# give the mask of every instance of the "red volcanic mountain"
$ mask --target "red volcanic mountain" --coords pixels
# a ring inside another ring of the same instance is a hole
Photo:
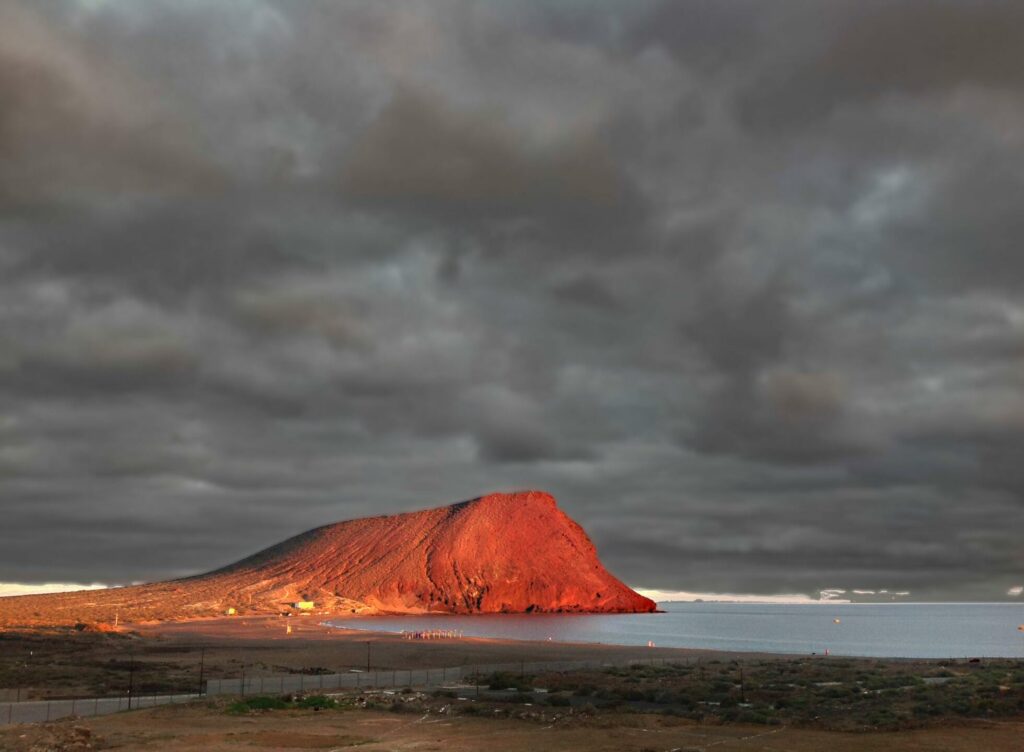
[[[317,611],[370,613],[619,612],[648,612],[656,610],[655,603],[630,589],[606,571],[585,531],[558,508],[554,497],[539,491],[508,494],[494,494],[450,506],[404,514],[352,520],[313,529],[224,568],[206,574],[180,580],[104,590],[48,595],[0,598],[0,624],[58,624],[120,620],[175,619],[222,614],[231,607],[239,613],[280,613],[298,601],[313,601]]]

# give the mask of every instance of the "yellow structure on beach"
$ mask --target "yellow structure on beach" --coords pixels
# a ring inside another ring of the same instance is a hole
[[[312,611],[315,607],[315,601],[304,601],[306,600],[293,603],[293,607],[301,611]]]

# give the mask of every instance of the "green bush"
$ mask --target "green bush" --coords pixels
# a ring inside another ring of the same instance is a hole
[[[331,698],[321,695],[311,695],[300,698],[296,703],[296,707],[307,709],[320,709],[333,708],[337,706],[337,701]]]
[[[280,709],[284,709],[289,707],[289,703],[280,697],[258,696],[241,699],[231,704],[228,708],[228,712],[241,714],[254,711]]]
[[[523,683],[521,679],[506,672],[494,672],[488,676],[484,677],[482,683],[484,683],[492,690],[510,689],[517,688]]]

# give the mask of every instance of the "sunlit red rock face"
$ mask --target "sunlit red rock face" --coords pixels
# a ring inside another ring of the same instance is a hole
[[[552,495],[533,491],[509,494],[494,494],[454,505],[412,513],[353,520],[313,529],[220,570],[188,579],[100,591],[0,599],[0,624],[11,623],[13,601],[23,601],[17,612],[46,614],[48,622],[111,621],[116,610],[121,620],[170,619],[219,614],[232,607],[240,613],[278,613],[299,599],[315,601],[317,611],[422,613],[427,611],[462,613],[524,612],[654,612],[655,603],[631,590],[605,570],[584,530],[559,509]]]

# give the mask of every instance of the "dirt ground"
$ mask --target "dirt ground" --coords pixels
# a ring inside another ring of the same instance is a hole
[[[851,734],[779,727],[732,725],[702,725],[679,719],[648,715],[603,715],[595,718],[542,723],[527,719],[494,719],[441,714],[410,715],[368,710],[326,711],[276,711],[241,717],[226,714],[222,709],[196,705],[158,708],[92,719],[33,726],[18,726],[0,730],[0,750],[14,752],[116,750],[166,750],[170,752],[211,752],[307,749],[338,750],[444,752],[530,752],[543,751],[641,752],[668,751],[821,752],[1020,752],[1024,738],[1024,722],[987,723],[892,733]]]

